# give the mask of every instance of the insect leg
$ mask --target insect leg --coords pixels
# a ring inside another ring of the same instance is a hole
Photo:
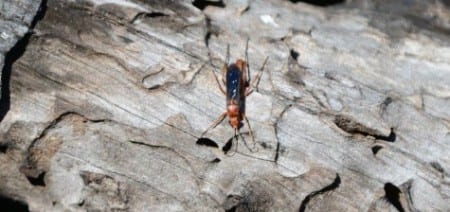
[[[253,91],[255,87],[257,90],[257,87],[260,81],[260,79],[264,70],[264,68],[268,60],[268,57],[266,57],[258,74],[253,80],[250,84],[250,85],[247,89],[245,95],[247,96],[251,94]]]
[[[253,132],[249,123],[248,119],[244,113],[243,115],[244,119],[248,127],[250,136],[252,140],[252,148],[249,148],[250,151],[253,152],[257,151],[256,144],[254,137]],[[244,141],[246,144],[245,140]]]
[[[202,137],[210,130],[214,128],[222,122],[225,118],[227,114],[227,112],[225,112],[221,114],[210,127],[203,132],[200,137]]]
[[[231,141],[232,143],[231,145],[233,146],[234,144],[234,150],[232,154],[228,155],[229,156],[233,156],[238,150],[238,143],[239,139],[238,136],[239,132],[238,129],[235,129],[235,133]],[[236,142],[233,141],[236,140]]]
[[[225,86],[226,84],[226,79],[225,81],[226,77],[227,66],[229,63],[230,54],[229,51],[229,44],[227,44],[227,46],[226,59],[224,64],[222,68],[222,81]]]
[[[209,61],[210,65],[215,69],[213,70],[212,70],[214,77],[218,85],[221,92],[225,95],[226,95],[226,93],[222,85],[221,83],[220,85],[220,82],[214,70],[216,70],[217,71],[215,66],[213,65],[212,60],[211,53],[208,47],[208,51]]]

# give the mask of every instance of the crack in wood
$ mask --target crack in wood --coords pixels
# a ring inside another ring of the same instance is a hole
[[[336,115],[335,116],[333,122],[335,123],[337,127],[348,133],[353,135],[358,134],[360,134],[364,136],[371,136],[375,138],[377,140],[381,140],[389,142],[395,142],[396,138],[396,135],[392,127],[389,136],[379,134],[376,130],[368,127],[351,118],[344,115],[338,115],[340,114]]]
[[[276,118],[273,124],[274,128],[275,137],[277,141],[274,158],[274,162],[277,164],[280,154],[280,147],[281,145],[278,133],[278,126],[279,122],[287,111],[292,107],[292,104],[289,104],[285,106],[281,112]]]
[[[162,12],[157,11],[153,11],[151,12],[140,12],[135,15],[129,23],[132,24],[133,24],[137,21],[142,20],[140,19],[151,18],[159,18],[171,16],[167,14]]]
[[[192,175],[196,177],[196,184],[199,185],[197,178],[199,178],[196,173],[194,168],[190,161],[182,154],[177,151],[172,147],[161,145],[156,145],[147,143],[140,141],[131,140],[127,141],[129,142],[136,145],[140,145],[156,149],[165,149],[173,153],[183,160],[187,165],[187,166],[189,169],[186,168],[162,159],[158,159],[165,162],[173,166],[188,172],[192,173]]]
[[[209,147],[219,148],[218,144],[214,141],[208,138],[199,138],[196,142],[197,145],[201,145]]]
[[[115,106],[115,107],[124,111],[151,124],[158,125],[158,123],[150,121],[150,120],[131,111],[115,103],[110,101],[95,93],[89,90],[84,90],[84,92],[86,92],[110,104]],[[154,119],[157,120],[161,123],[174,128],[175,129],[180,131],[192,137],[197,138],[199,138],[197,136],[189,132],[177,127],[174,125],[160,119],[155,116],[150,116]],[[73,89],[79,92],[83,93],[83,91],[78,89],[74,87],[72,87],[49,76],[43,74],[39,72],[35,72],[38,74],[43,77],[63,86]],[[111,57],[114,59],[116,57],[106,54],[98,53],[100,54]],[[165,91],[170,94],[172,94],[166,90]],[[122,67],[126,70],[127,70],[126,67]],[[120,62],[116,61],[117,62],[118,62],[120,66]],[[180,99],[179,96],[178,99]]]
[[[305,197],[300,206],[299,211],[300,212],[304,212],[306,209],[307,205],[310,201],[313,197],[314,198],[319,195],[336,190],[340,185],[341,181],[340,177],[338,173],[336,173],[336,176],[333,182],[330,184],[319,190],[315,191],[312,192]]]
[[[204,10],[206,7],[211,6],[222,8],[224,8],[226,7],[225,3],[221,0],[216,1],[200,0],[193,0],[192,3],[192,5],[201,10]]]
[[[16,43],[5,55],[4,60],[4,64],[2,68],[1,75],[1,84],[0,82],[1,87],[0,108],[0,122],[2,122],[7,113],[10,109],[11,102],[10,101],[10,82],[12,66],[18,59],[22,57],[28,45],[34,29],[37,24],[45,15],[47,8],[47,0],[41,0],[39,8],[29,26],[28,31]]]
[[[400,193],[402,193],[400,189],[391,183],[386,183],[384,186],[385,195],[384,198],[391,204],[400,212],[404,212],[405,210],[402,205],[400,201]]]
[[[55,149],[51,150],[46,144],[45,148],[50,150],[50,152],[45,153],[45,157],[39,156],[39,154],[43,154],[40,149],[44,147],[37,147],[38,143],[46,136],[48,132],[55,128],[59,123],[69,118],[74,116],[81,117],[84,121],[89,120],[84,116],[75,112],[69,111],[59,115],[45,127],[35,139],[33,139],[27,149],[26,157],[23,163],[19,169],[21,173],[25,175],[30,183],[35,186],[45,186],[45,182],[44,178],[48,168],[42,167],[42,163],[46,163],[44,162],[50,159],[56,152],[51,151],[58,151],[60,143],[61,142],[53,143]],[[107,122],[111,120],[92,120],[93,123]]]
[[[66,156],[76,160],[80,161],[96,168],[105,172],[106,173],[111,173],[111,174],[119,176],[132,181],[143,185],[150,188],[155,191],[159,193],[163,194],[177,201],[182,202],[178,197],[169,193],[165,192],[150,184],[145,181],[133,178],[133,177],[123,173],[113,170],[105,168],[107,167],[102,167],[95,164],[87,160],[83,159],[64,151],[60,151],[61,154],[66,155]]]

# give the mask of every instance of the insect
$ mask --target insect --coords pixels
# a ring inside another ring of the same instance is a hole
[[[234,129],[234,138],[238,139],[238,135],[240,135],[240,130],[243,126],[243,120],[247,125],[252,142],[254,147],[255,144],[254,135],[245,112],[245,107],[246,97],[250,95],[258,85],[266,63],[267,63],[268,57],[266,57],[255,79],[251,80],[250,73],[250,68],[248,62],[248,44],[249,40],[247,40],[245,51],[245,61],[241,59],[237,59],[235,63],[229,64],[229,45],[227,45],[227,52],[226,59],[221,71],[222,73],[222,82],[226,89],[224,89],[217,76],[213,70],[213,74],[220,90],[226,97],[226,111],[222,113],[212,125],[202,133],[201,138],[210,130],[217,126],[228,116],[230,126]],[[211,67],[215,67],[212,63],[211,57],[209,53]]]

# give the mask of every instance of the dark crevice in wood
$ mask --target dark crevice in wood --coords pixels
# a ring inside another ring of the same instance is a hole
[[[229,195],[228,194],[227,199],[224,205],[224,208],[226,212],[235,212],[240,204],[242,200],[242,197],[238,195]]]
[[[293,49],[291,49],[290,52],[290,56],[295,60],[297,60],[300,54],[296,51]]]
[[[391,183],[386,183],[384,186],[385,195],[385,199],[396,208],[399,212],[403,212],[405,211],[400,201],[400,196],[401,190],[396,186]]]
[[[265,142],[261,142],[260,144],[262,148],[263,146],[263,149],[270,149],[273,147],[271,145]]]
[[[340,4],[345,3],[345,0],[289,0],[294,3],[301,2],[303,2],[309,4],[317,6],[321,6],[323,7],[336,5]]]
[[[88,121],[95,123],[111,122],[111,120],[104,119],[92,120],[88,119],[84,116],[76,112],[68,111],[61,114],[48,124],[35,139],[34,138],[27,150],[26,154],[27,156],[23,164],[18,170],[25,175],[30,183],[35,186],[41,186],[45,187],[46,185],[44,179],[45,175],[48,170],[40,165],[39,161],[36,161],[36,158],[41,158],[37,160],[44,160],[40,157],[34,155],[36,154],[34,150],[37,148],[41,148],[38,143],[46,136],[48,132],[55,128],[58,124],[72,117],[81,117],[84,123]],[[48,157],[52,157],[54,155],[45,155]]]
[[[207,31],[207,33],[206,33],[204,38],[204,42],[207,47],[209,47],[209,41],[211,37],[212,33],[213,32]]]
[[[37,12],[31,23],[30,28],[33,29],[34,29],[37,23],[44,18],[45,14],[47,10],[47,0],[41,0],[41,3]]]
[[[382,140],[390,142],[395,142],[396,138],[396,135],[392,127],[391,130],[391,131],[389,135],[388,136],[378,135],[374,135],[372,136],[376,138],[374,139],[381,140]]]
[[[152,18],[159,17],[168,16],[167,14],[160,12],[153,12],[149,13],[146,13],[142,16]]]
[[[274,127],[274,131],[277,142],[276,150],[275,151],[274,161],[276,164],[278,160],[281,152],[280,150],[281,144],[278,135],[278,125],[283,116],[288,110],[288,109],[292,107],[292,104],[289,104],[285,106],[279,115],[276,119],[273,125]]]
[[[304,212],[306,209],[306,207],[310,200],[316,196],[327,192],[332,191],[336,189],[340,186],[341,180],[339,174],[336,173],[336,176],[333,182],[329,185],[317,191],[315,191],[307,195],[300,205],[299,212]]]
[[[215,159],[210,162],[212,163],[219,163],[221,160],[219,158],[215,158]]]
[[[167,146],[160,145],[156,145],[147,143],[141,141],[129,140],[128,142],[132,143],[133,144],[145,146],[152,148],[156,148],[157,149],[159,148],[168,149],[172,151],[173,151],[177,152],[172,148]]]
[[[430,163],[431,167],[432,167],[436,170],[441,173],[444,173],[445,171],[443,167],[442,168],[441,164],[435,161],[431,162]]]
[[[395,142],[396,138],[396,135],[392,127],[391,129],[391,133],[387,136],[378,134],[375,130],[365,126],[358,122],[348,117],[341,115],[336,115],[334,121],[337,127],[350,134],[359,134],[365,136],[371,136],[378,140],[383,140],[389,142]]]
[[[227,210],[224,211],[226,212],[235,212],[237,208],[236,206],[233,207]]]
[[[216,1],[198,0],[194,0],[192,3],[194,6],[201,10],[203,10],[208,6],[213,6],[223,8],[227,7],[226,6],[222,0],[220,1]]]
[[[277,162],[279,157],[280,151],[280,142],[277,142],[276,148],[275,155],[274,159],[275,163]]]
[[[2,70],[1,81],[1,89],[0,112],[0,122],[1,122],[10,108],[10,88],[9,84],[11,75],[12,66],[16,60],[20,58],[23,54],[28,44],[29,40],[31,36],[31,33],[26,33],[24,37],[18,41],[14,47],[10,51],[6,53],[4,65]]]
[[[196,142],[197,145],[201,145],[209,147],[219,148],[218,144],[214,141],[208,138],[199,138]]]
[[[9,145],[4,143],[1,143],[0,146],[0,153],[6,153],[9,148]]]
[[[25,176],[30,183],[31,184],[35,186],[40,186],[45,187],[45,183],[44,179],[46,172],[46,171],[39,168],[35,161],[32,161],[30,158],[32,157],[29,153],[25,163],[19,169],[20,172],[25,175]]]
[[[384,146],[376,145],[371,148],[373,155],[376,155],[383,147]]]
[[[387,97],[381,104],[381,110],[384,111],[385,111],[388,106],[393,102],[393,99],[391,97]]]
[[[3,211],[24,212],[28,212],[29,211],[28,206],[27,204],[21,201],[16,200],[0,195],[0,207],[2,210]]]
[[[1,87],[0,110],[0,123],[10,109],[10,82],[12,66],[24,53],[31,37],[34,28],[38,22],[40,20],[44,17],[47,9],[47,0],[42,0],[42,1],[38,10],[32,21],[28,32],[5,54],[4,65],[2,69],[1,78]]]
[[[222,148],[222,151],[225,153],[223,154],[227,154],[231,148],[233,144],[233,142],[234,136],[230,138]]]
[[[206,33],[204,37],[204,42],[207,48],[208,47],[209,49],[209,42],[211,38],[213,35],[217,37],[220,33],[219,34],[220,30],[219,27],[214,25],[211,22],[213,21],[208,17],[206,16],[205,20],[206,24]]]
[[[46,172],[45,171],[41,172],[37,177],[30,176],[26,176],[28,180],[32,185],[36,186],[40,186],[45,187],[46,185],[44,179]]]
[[[129,22],[132,24],[136,22],[138,20],[148,18],[154,18],[167,17],[170,15],[160,12],[141,12],[137,14],[136,14],[132,20]]]

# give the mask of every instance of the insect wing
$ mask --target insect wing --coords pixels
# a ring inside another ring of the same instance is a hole
[[[229,66],[227,71],[226,74],[226,82],[227,98],[227,102],[231,101],[229,100],[233,100],[237,103],[240,99],[240,88],[241,74],[239,70],[235,65],[230,65],[232,66]]]

